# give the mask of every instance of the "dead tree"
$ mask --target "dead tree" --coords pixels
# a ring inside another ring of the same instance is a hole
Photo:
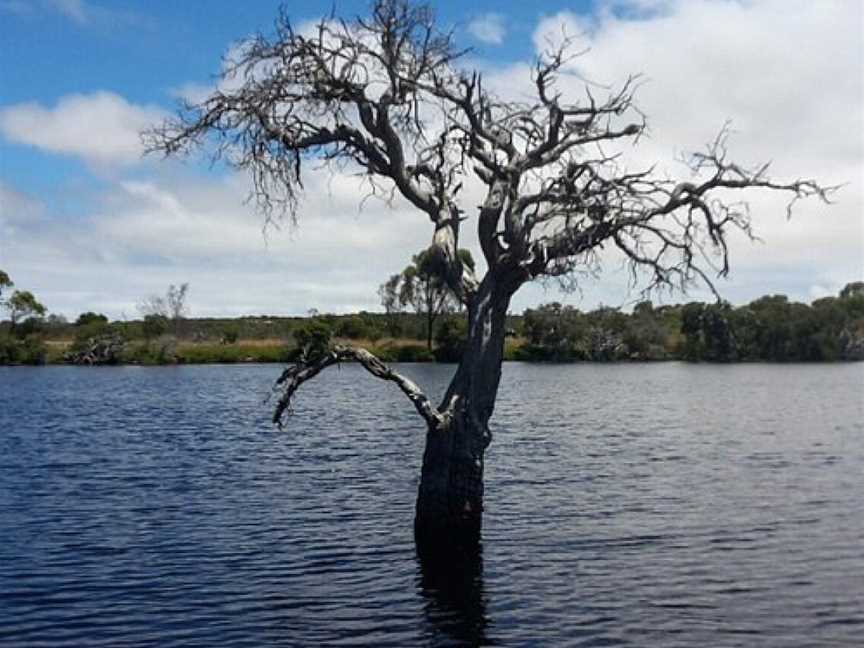
[[[118,363],[127,343],[121,334],[109,332],[94,336],[75,344],[71,349],[64,354],[64,360],[72,364],[92,366],[97,365],[112,365]]]
[[[827,202],[830,190],[809,179],[778,183],[768,176],[768,167],[746,168],[728,158],[724,131],[705,151],[686,158],[693,172],[688,181],[673,181],[651,169],[627,171],[613,149],[638,139],[646,125],[634,103],[635,77],[601,99],[586,89],[584,97],[564,97],[555,82],[567,64],[566,45],[540,58],[533,71],[533,99],[509,100],[490,92],[479,73],[463,69],[451,34],[439,30],[430,9],[401,0],[375,0],[369,16],[351,21],[324,18],[313,31],[296,31],[286,16],[278,17],[274,36],[248,40],[224,72],[231,80],[147,135],[149,148],[171,156],[204,144],[233,166],[251,174],[256,202],[267,220],[281,213],[295,218],[304,172],[309,163],[363,171],[375,191],[386,187],[412,205],[432,230],[430,250],[468,315],[468,338],[464,355],[440,404],[434,405],[418,386],[362,349],[338,347],[286,370],[278,382],[283,391],[273,419],[281,423],[298,388],[331,364],[355,360],[375,376],[395,383],[413,403],[426,426],[426,443],[414,523],[420,538],[441,530],[450,538],[479,532],[482,517],[484,452],[492,439],[489,427],[501,375],[506,313],[512,296],[524,283],[546,277],[568,277],[581,270],[597,268],[600,248],[616,248],[637,274],[645,271],[648,285],[685,287],[728,272],[728,234],[735,229],[752,234],[746,205],[728,200],[733,191],[763,189],[789,193],[791,203],[813,195]],[[475,229],[488,270],[479,277],[458,257],[460,233],[469,226]],[[464,205],[462,188],[471,181],[482,184],[484,197],[479,205]]]

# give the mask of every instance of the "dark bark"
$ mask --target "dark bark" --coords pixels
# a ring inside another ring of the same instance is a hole
[[[484,489],[483,472],[485,451],[492,439],[488,424],[493,412],[500,378],[505,334],[505,320],[511,292],[496,287],[492,281],[485,281],[469,305],[468,312],[469,322],[467,343],[463,357],[439,409],[443,416],[440,424],[428,428],[416,508],[415,531],[420,542],[433,542],[440,536],[471,542],[480,536],[484,506]]]
[[[479,535],[482,525],[483,495],[483,456],[485,448],[481,429],[470,420],[470,414],[463,409],[455,413],[444,426],[428,429],[416,506],[415,529],[420,542],[432,542],[439,537],[462,538],[469,542]]]
[[[432,352],[432,345],[433,325],[435,317],[431,308],[427,310],[426,334],[427,340],[427,347],[428,351]]]
[[[429,629],[436,636],[450,641],[451,645],[479,646],[488,645],[486,609],[487,605],[484,584],[482,546],[479,542],[454,547],[452,543],[421,543],[417,542],[417,555],[422,595],[430,604],[424,605],[424,613]]]

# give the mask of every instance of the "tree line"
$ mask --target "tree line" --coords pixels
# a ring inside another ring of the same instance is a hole
[[[30,291],[16,289],[9,294],[15,284],[5,271],[0,270],[0,310],[5,310],[9,319],[5,328],[0,328],[0,364],[7,364],[15,362],[34,364],[44,361],[44,348],[34,336],[48,310]]]
[[[669,359],[714,362],[757,361],[785,362],[855,360],[864,360],[864,281],[846,284],[837,296],[818,299],[809,305],[791,301],[784,295],[764,296],[745,305],[735,307],[726,302],[708,304],[699,302],[655,307],[649,300],[638,303],[630,314],[611,308],[601,308],[585,313],[569,306],[554,303],[527,310],[522,319],[522,331],[525,341],[518,354],[519,359],[561,361],[664,360]]]
[[[91,311],[81,313],[73,322],[49,312],[30,291],[16,290],[9,276],[0,269],[0,307],[9,318],[0,323],[0,364],[38,364],[63,361],[82,364],[267,361],[286,362],[310,356],[342,339],[367,347],[386,361],[416,362],[421,361],[458,362],[464,350],[467,328],[466,315],[429,265],[428,257],[420,252],[400,274],[394,275],[378,289],[384,311],[337,315],[310,311],[306,317],[254,316],[235,318],[189,318],[188,284],[171,285],[163,296],[149,296],[138,303],[140,319],[110,322],[106,315]],[[553,301],[506,317],[506,360],[565,362],[581,361],[676,360],[699,362],[771,361],[776,362],[864,360],[864,281],[848,283],[836,296],[820,298],[809,304],[795,302],[782,295],[767,295],[739,307],[725,302],[654,305],[650,300],[637,303],[630,313],[607,306],[585,311]],[[465,263],[474,263],[467,251],[461,251]],[[52,356],[51,349],[63,349]]]

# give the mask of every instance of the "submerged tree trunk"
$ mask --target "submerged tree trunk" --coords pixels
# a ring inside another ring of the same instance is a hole
[[[484,453],[491,440],[488,424],[493,412],[501,371],[505,333],[505,320],[511,292],[496,288],[492,282],[484,283],[468,307],[469,326],[465,352],[441,405],[438,409],[443,414],[440,423],[431,423],[428,428],[421,477],[416,506],[415,531],[419,544],[437,543],[436,539],[446,537],[447,543],[460,540],[472,541],[478,539],[482,524],[484,485],[483,479]]]
[[[484,490],[483,473],[485,451],[492,439],[488,424],[493,412],[501,373],[507,308],[518,281],[496,281],[496,275],[488,275],[468,298],[468,334],[462,359],[441,403],[437,408],[414,382],[388,366],[364,349],[336,345],[312,358],[305,358],[286,369],[277,381],[277,387],[283,391],[273,415],[274,422],[281,425],[283,416],[290,411],[293,396],[299,387],[328,367],[346,361],[358,362],[374,376],[395,383],[411,401],[427,425],[426,443],[416,504],[415,533],[420,551],[477,543],[482,526]]]

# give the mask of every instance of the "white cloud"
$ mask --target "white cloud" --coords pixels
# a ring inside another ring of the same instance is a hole
[[[629,18],[655,18],[663,14],[671,13],[675,8],[679,0],[602,0],[599,4],[599,9],[597,13],[602,15],[613,14]]]
[[[591,50],[573,63],[572,70],[601,85],[614,86],[631,73],[642,73],[645,82],[638,95],[640,105],[648,115],[653,139],[677,147],[694,147],[710,139],[724,121],[731,118],[740,134],[736,141],[754,143],[747,148],[789,160],[788,151],[807,159],[861,160],[864,113],[860,110],[864,93],[864,52],[860,27],[864,14],[864,5],[857,3],[795,3],[773,0],[743,3],[713,0],[694,0],[674,3],[674,11],[646,20],[620,19],[607,12],[588,30],[583,19],[565,13],[542,20],[534,36],[539,51],[547,35],[559,32],[563,24],[569,33],[582,28],[582,44]],[[582,83],[574,78],[567,88],[578,92]]]
[[[3,0],[0,4],[0,11],[23,17],[33,17],[48,13],[57,13],[80,25],[89,23],[92,16],[92,8],[82,0]]]
[[[467,26],[468,32],[480,41],[488,44],[499,45],[503,43],[507,32],[505,21],[505,17],[501,14],[495,13],[486,13],[476,17],[469,22]]]
[[[169,94],[173,97],[181,102],[187,102],[191,104],[197,104],[202,102],[212,95],[213,92],[217,89],[217,85],[191,82],[170,89]]]
[[[0,180],[0,227],[9,226],[16,223],[27,222],[44,217],[44,208],[40,202],[17,190]]]
[[[604,3],[592,17],[565,12],[542,19],[533,37],[538,54],[565,35],[576,37],[575,48],[589,48],[559,79],[559,89],[572,98],[584,97],[584,79],[590,79],[595,97],[618,85],[631,73],[643,73],[643,84],[637,95],[638,106],[647,114],[650,132],[635,149],[624,151],[632,169],[660,162],[660,170],[679,176],[687,171],[672,161],[681,152],[699,149],[714,137],[726,119],[732,119],[734,132],[729,144],[732,156],[748,165],[771,159],[774,178],[814,177],[826,184],[845,184],[830,209],[813,200],[800,203],[791,222],[785,218],[785,196],[755,192],[748,194],[757,233],[766,243],[756,245],[738,236],[733,243],[731,281],[719,284],[724,295],[738,303],[767,292],[787,292],[796,299],[809,299],[814,285],[829,291],[860,277],[864,264],[864,40],[860,28],[864,4],[837,2],[812,3],[765,0],[759,2],[616,0]],[[485,79],[502,93],[531,93],[525,64],[488,73]]]
[[[84,0],[0,0],[0,11],[22,19],[33,20],[41,20],[52,16],[58,16],[82,28],[116,31],[120,27],[137,26],[153,26],[152,19],[145,14],[132,10],[115,7],[116,3],[105,6]]]
[[[60,99],[54,107],[46,107],[37,103],[25,103],[0,107],[0,133],[8,141],[32,146],[48,152],[76,156],[93,165],[133,164],[139,161],[143,152],[139,132],[161,120],[164,114],[161,109],[151,106],[138,106],[111,92],[97,92],[90,94],[69,95]]]
[[[799,301],[838,291],[845,282],[861,278],[864,261],[864,103],[861,7],[858,3],[790,3],[768,0],[760,2],[628,0],[629,11],[621,11],[624,2],[607,2],[590,18],[565,13],[543,19],[534,35],[538,51],[545,46],[544,35],[561,35],[562,26],[592,49],[571,70],[600,84],[614,85],[633,72],[644,72],[646,81],[639,94],[639,105],[648,115],[651,131],[629,155],[632,166],[661,161],[671,173],[682,173],[672,158],[711,139],[727,118],[735,120],[731,153],[748,163],[774,158],[775,177],[814,176],[827,183],[847,183],[830,209],[807,201],[787,223],[783,197],[755,193],[751,200],[756,228],[766,244],[753,244],[738,236],[733,242],[732,277],[719,288],[735,304],[780,291]],[[307,179],[299,229],[262,233],[262,222],[243,201],[249,188],[244,177],[190,178],[178,165],[150,168],[147,178],[117,182],[72,219],[52,218],[48,205],[0,185],[0,266],[53,310],[72,316],[89,309],[135,316],[135,303],[146,294],[162,293],[169,283],[190,282],[192,314],[303,314],[312,306],[324,312],[379,308],[375,288],[430,240],[429,220],[397,201],[393,210],[373,199],[358,212],[358,204],[365,191],[356,177],[315,174]],[[79,156],[92,163],[133,162],[139,158],[138,130],[158,119],[158,109],[135,106],[115,95],[104,93],[67,98],[51,109],[33,104],[0,109],[0,134],[54,152]],[[627,276],[612,262],[599,281],[584,282],[585,292],[565,299],[584,308],[628,303]],[[505,68],[488,66],[486,82],[506,94],[531,93],[530,66],[525,61]],[[512,304],[514,310],[562,297],[556,290],[536,285],[522,289]],[[471,229],[479,192],[470,182],[464,190],[465,234],[461,243],[476,248]],[[559,85],[570,96],[583,96],[581,77],[563,75]]]
[[[49,0],[49,4],[57,11],[79,24],[86,24],[89,19],[89,11],[83,0]]]
[[[536,51],[541,54],[559,48],[569,39],[587,39],[589,34],[594,27],[594,17],[590,15],[578,15],[568,11],[562,11],[557,14],[541,19],[534,33],[533,40]]]
[[[95,199],[88,209],[70,218],[52,220],[49,228],[34,218],[50,209],[39,201],[7,188],[0,192],[0,228],[4,245],[0,249],[0,265],[17,283],[33,291],[53,311],[72,317],[85,310],[96,309],[113,316],[136,316],[135,305],[144,295],[162,293],[169,283],[190,282],[192,315],[233,314],[304,314],[312,306],[325,313],[379,309],[376,287],[406,264],[412,254],[428,244],[432,232],[426,218],[399,202],[392,209],[374,198],[359,212],[358,199],[367,192],[357,177],[310,175],[298,227],[262,231],[263,221],[245,202],[247,183],[240,175],[210,181],[191,178],[172,168],[162,176],[146,181],[121,181]],[[26,217],[22,217],[19,205],[29,205]]]

